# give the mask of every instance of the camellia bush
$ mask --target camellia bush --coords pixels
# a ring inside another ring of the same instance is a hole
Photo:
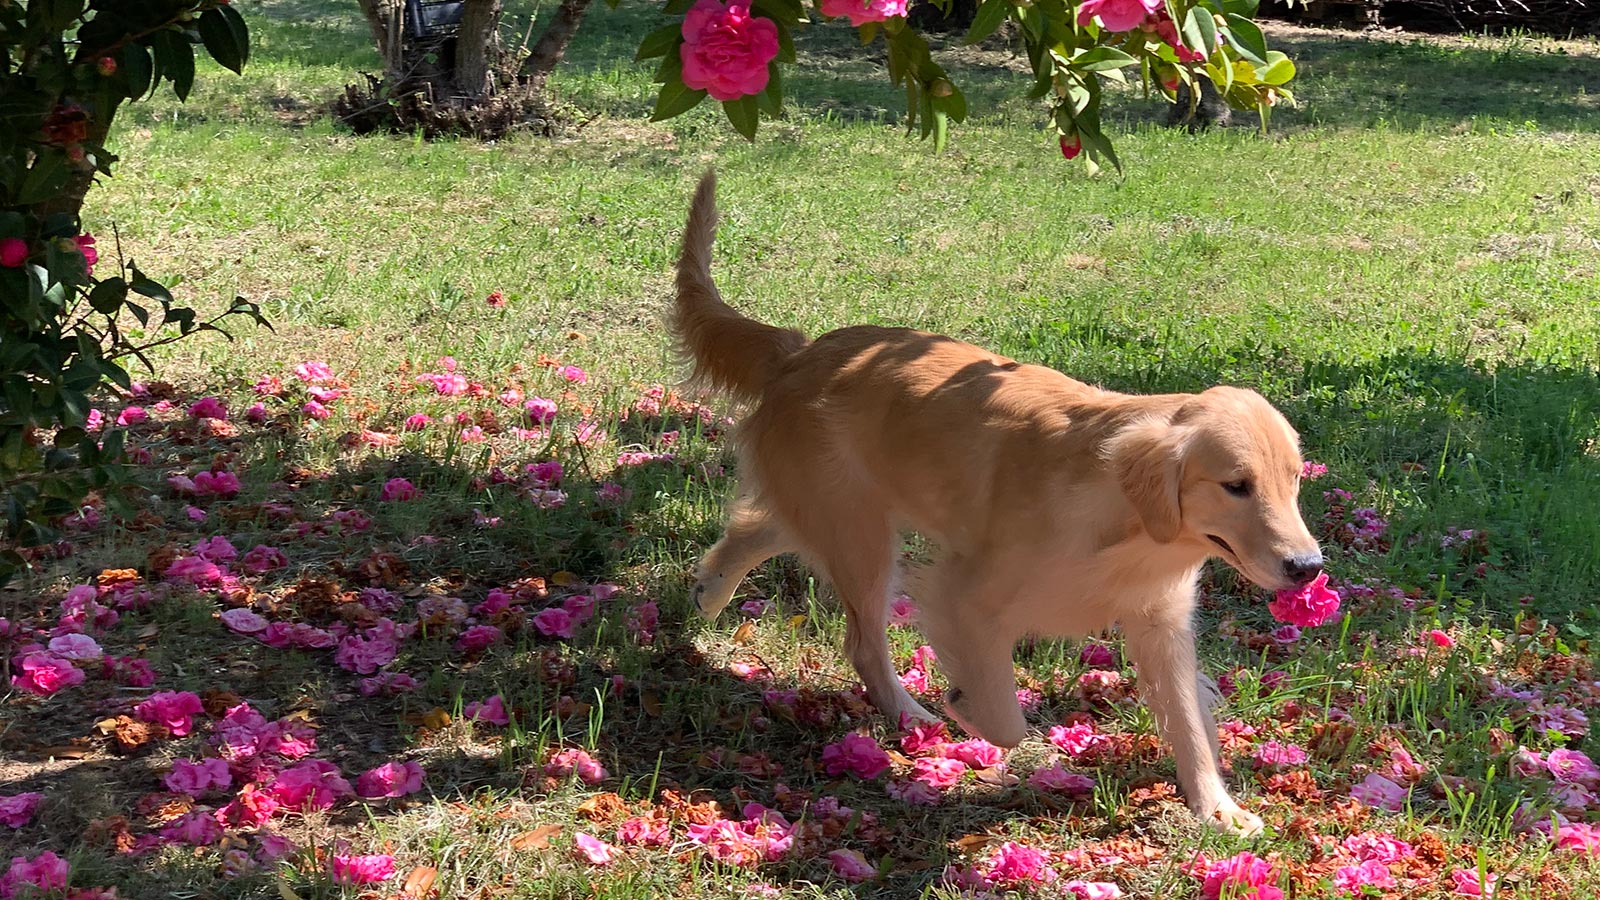
[[[1181,91],[1198,103],[1200,81],[1209,80],[1232,107],[1257,110],[1265,129],[1272,105],[1294,99],[1286,86],[1294,76],[1294,65],[1283,53],[1270,50],[1254,19],[1260,0],[982,0],[965,40],[976,44],[1011,20],[1026,47],[1035,77],[1032,96],[1048,99],[1061,152],[1069,159],[1082,155],[1092,170],[1100,161],[1121,168],[1114,147],[1100,125],[1104,82],[1127,83],[1131,75],[1175,100]],[[689,111],[708,97],[721,103],[727,118],[740,133],[753,140],[761,113],[777,117],[782,104],[782,65],[797,61],[791,31],[809,20],[802,0],[667,0],[662,13],[684,17],[649,33],[638,50],[638,59],[661,59],[655,79],[662,83],[653,118],[663,120]],[[963,121],[968,111],[965,96],[932,56],[926,39],[906,22],[907,0],[820,0],[816,12],[824,19],[846,19],[867,46],[881,39],[886,46],[888,77],[907,92],[908,126],[943,149],[950,123]]]
[[[0,506],[5,520],[0,536],[0,584],[28,563],[24,551],[51,543],[57,523],[78,511],[85,496],[100,490],[113,505],[120,480],[121,433],[93,409],[93,396],[111,383],[127,390],[133,384],[123,362],[156,346],[204,331],[218,331],[221,319],[241,315],[265,325],[257,306],[240,299],[220,315],[204,321],[122,256],[114,238],[84,232],[79,213],[96,177],[109,176],[116,160],[105,144],[120,104],[150,95],[166,83],[183,100],[194,84],[197,46],[226,68],[239,72],[248,58],[248,32],[242,17],[222,0],[0,0],[0,103],[6,126],[0,133]]]

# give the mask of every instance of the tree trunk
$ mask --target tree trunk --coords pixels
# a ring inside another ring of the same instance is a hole
[[[394,82],[404,70],[402,48],[404,0],[357,0],[371,31],[374,43],[384,61],[384,81]]]
[[[491,96],[494,92],[492,73],[502,54],[499,28],[503,12],[503,0],[465,0],[463,16],[455,40],[455,64],[452,80],[458,96],[470,103],[480,101]]]
[[[1180,85],[1176,100],[1170,107],[1167,124],[1172,127],[1183,126],[1192,132],[1203,130],[1213,125],[1228,126],[1232,121],[1232,110],[1209,78],[1199,78],[1201,90],[1199,102],[1191,107],[1192,92],[1187,84]]]
[[[541,92],[545,81],[563,57],[592,0],[563,0],[552,20],[531,50],[521,69],[521,75]]]

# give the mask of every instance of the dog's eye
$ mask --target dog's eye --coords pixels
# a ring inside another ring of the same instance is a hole
[[[1247,480],[1237,480],[1221,484],[1228,493],[1238,497],[1248,497],[1251,492],[1251,483]]]

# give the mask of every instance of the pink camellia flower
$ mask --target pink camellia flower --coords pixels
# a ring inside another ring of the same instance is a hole
[[[1202,893],[1203,900],[1218,900],[1225,894],[1231,900],[1282,900],[1283,893],[1276,885],[1277,873],[1269,862],[1246,851],[1231,858],[1211,863],[1203,874]]]
[[[1306,750],[1298,745],[1281,743],[1277,741],[1266,741],[1257,748],[1253,756],[1256,763],[1260,766],[1266,768],[1297,766],[1305,764],[1308,758]]]
[[[354,791],[335,765],[324,760],[310,759],[301,762],[281,772],[268,787],[268,792],[279,805],[287,810],[302,811],[309,809],[324,810],[353,795]]]
[[[307,394],[315,401],[322,404],[331,404],[343,396],[345,390],[338,388],[334,388],[315,386],[307,389]]]
[[[74,236],[73,239],[84,258],[86,269],[91,273],[98,260],[98,254],[95,246],[96,238],[91,234],[84,233]]]
[[[1392,812],[1401,811],[1409,794],[1408,789],[1377,773],[1372,773],[1361,783],[1352,788],[1351,796],[1364,804]]]
[[[310,418],[318,420],[323,420],[331,417],[332,413],[324,404],[316,400],[309,400],[302,405],[301,412]]]
[[[563,778],[569,775],[575,775],[586,784],[597,784],[609,777],[609,772],[596,760],[582,749],[568,748],[554,752],[544,768],[545,775],[552,778]]]
[[[22,828],[32,819],[44,796],[35,791],[0,798],[0,823],[14,829]]]
[[[508,304],[504,295],[501,291],[496,290],[489,293],[485,300],[486,304],[491,308],[499,309],[504,308]]]
[[[1092,668],[1102,669],[1114,666],[1116,661],[1114,652],[1107,646],[1096,641],[1092,641],[1085,644],[1080,652],[1079,663]]]
[[[364,696],[395,695],[414,691],[418,686],[415,678],[406,673],[384,672],[361,680],[359,686],[360,693]]]
[[[214,845],[220,841],[223,835],[222,827],[217,821],[214,813],[208,809],[200,808],[191,811],[162,828],[158,833],[160,840],[170,844],[184,844],[196,847],[205,847]]]
[[[1302,463],[1301,478],[1304,480],[1315,480],[1327,474],[1329,468],[1324,464],[1308,460]]]
[[[510,719],[501,696],[497,694],[481,702],[473,701],[464,708],[463,717],[468,720],[501,726],[509,725]]]
[[[1104,743],[1106,736],[1097,732],[1092,723],[1077,723],[1068,726],[1053,726],[1047,734],[1050,742],[1074,759]]]
[[[568,365],[557,369],[558,374],[570,383],[583,384],[587,383],[588,376],[585,370],[580,367],[572,365]]]
[[[688,11],[682,26],[682,79],[690,90],[706,90],[713,99],[723,101],[760,93],[767,88],[769,77],[768,65],[779,53],[778,27],[772,20],[752,14],[750,0],[700,0]]]
[[[280,549],[265,545],[257,545],[245,554],[241,562],[242,569],[249,574],[261,574],[285,567],[288,563],[287,557]]]
[[[297,364],[293,369],[295,376],[305,383],[314,384],[334,379],[334,374],[331,368],[326,362],[318,360],[310,360]]]
[[[901,747],[904,752],[913,755],[940,754],[949,740],[949,735],[944,722],[917,722],[911,726],[901,741]]]
[[[967,741],[950,744],[943,749],[943,756],[958,760],[975,769],[986,769],[999,765],[1004,761],[1005,751],[981,739],[972,739]]]
[[[1552,836],[1558,849],[1575,851],[1591,856],[1600,855],[1600,827],[1589,823],[1557,823],[1552,826],[1550,822],[1544,822],[1546,826],[1552,828],[1553,832]]]
[[[1302,636],[1301,627],[1291,624],[1284,624],[1270,633],[1274,643],[1285,646],[1296,643]]]
[[[270,623],[266,618],[246,608],[236,608],[227,610],[220,614],[220,619],[226,628],[240,634],[256,634],[267,629]]]
[[[1037,769],[1028,777],[1028,784],[1036,789],[1079,797],[1087,796],[1093,792],[1095,785],[1094,779],[1081,774],[1069,772],[1057,761],[1049,767]]]
[[[848,882],[857,883],[869,880],[877,876],[877,870],[859,851],[848,849],[837,849],[827,854],[831,869],[834,875]]]
[[[575,624],[570,613],[560,607],[552,607],[544,610],[532,617],[532,624],[542,634],[547,636],[568,639],[573,638]]]
[[[198,542],[193,549],[195,554],[207,560],[220,565],[231,562],[237,558],[239,552],[227,539],[219,535]]]
[[[665,846],[671,842],[669,822],[652,816],[632,816],[621,823],[617,830],[617,840],[627,845],[657,847]]]
[[[857,27],[868,23],[885,21],[890,18],[905,16],[907,12],[908,0],[822,0],[821,11],[823,16],[831,18],[848,17],[852,26]]]
[[[1424,638],[1434,646],[1438,648],[1448,650],[1453,648],[1456,644],[1455,639],[1445,631],[1433,629],[1424,633]]]
[[[86,675],[70,661],[48,652],[29,652],[12,661],[13,673],[11,680],[13,687],[40,696],[49,696],[60,690],[82,683]]]
[[[1340,604],[1339,594],[1327,587],[1328,575],[1323,571],[1313,580],[1298,590],[1290,591],[1279,591],[1269,605],[1269,611],[1279,621],[1303,627],[1315,627],[1327,621],[1338,611]]]
[[[354,634],[341,639],[335,652],[334,661],[341,668],[360,675],[371,675],[395,659],[398,654],[398,647],[393,640],[385,637],[378,637],[367,639]]]
[[[173,561],[163,573],[166,581],[178,583],[187,583],[199,589],[214,588],[221,584],[225,575],[224,571],[211,561],[201,556],[187,556]]]
[[[239,493],[241,489],[241,484],[236,474],[224,471],[220,472],[204,471],[195,475],[192,480],[195,492],[201,494],[214,494],[225,497],[230,497]]]
[[[476,654],[481,653],[489,647],[503,640],[504,634],[500,628],[492,625],[476,625],[462,631],[455,644],[455,649],[460,652],[468,654]]]
[[[7,268],[20,268],[25,262],[29,254],[29,250],[27,242],[21,238],[11,237],[0,239],[0,266]]]
[[[1142,24],[1147,16],[1163,8],[1163,0],[1083,0],[1080,6],[1077,20],[1079,25],[1087,25],[1093,17],[1098,16],[1102,25],[1107,31],[1122,32],[1131,30]]]
[[[1015,842],[1006,842],[991,853],[982,866],[985,876],[995,886],[1004,889],[1016,889],[1026,885],[1051,883],[1059,875],[1050,865],[1050,856],[1043,851]]]
[[[941,797],[940,791],[924,782],[912,779],[893,779],[886,784],[885,791],[889,797],[911,805],[930,806],[938,804]]]
[[[171,771],[164,777],[163,782],[170,791],[198,796],[212,790],[225,791],[232,785],[232,778],[225,760],[218,758],[208,758],[197,762],[184,759],[175,760]]]
[[[115,421],[119,427],[127,427],[137,425],[147,421],[149,417],[147,412],[142,406],[130,405],[122,410]]]
[[[232,801],[216,811],[215,817],[219,824],[226,828],[258,828],[266,824],[281,806],[269,793],[258,789],[252,784],[246,784]]]
[[[914,602],[908,596],[899,596],[890,605],[889,618],[890,624],[904,626],[914,622],[918,614],[918,610]]]
[[[414,761],[408,761],[403,763],[391,761],[369,770],[358,777],[356,787],[357,794],[364,798],[396,798],[421,790],[425,774],[421,765]]]
[[[849,734],[839,741],[824,748],[821,755],[821,760],[825,773],[835,776],[848,773],[864,780],[874,779],[889,769],[891,764],[890,756],[871,738],[858,734]]]
[[[400,502],[412,500],[418,496],[419,491],[408,479],[396,477],[386,481],[381,490],[381,499],[386,502]]]
[[[593,866],[605,866],[613,861],[617,852],[616,848],[602,840],[586,833],[579,833],[574,836],[574,849],[579,856]]]
[[[192,727],[192,717],[203,712],[204,708],[200,698],[192,692],[158,692],[134,707],[133,714],[140,720],[164,725],[176,736],[188,735]]]
[[[1559,781],[1566,784],[1575,784],[1590,788],[1600,788],[1600,769],[1585,753],[1564,748],[1557,748],[1550,751],[1544,763],[1550,774]]]
[[[402,425],[402,430],[408,432],[419,432],[423,430],[433,423],[434,419],[424,414],[419,413],[409,416]]]
[[[957,759],[934,757],[926,757],[915,760],[913,766],[911,778],[940,790],[948,789],[956,784],[968,769],[967,764]]]
[[[52,638],[48,645],[49,652],[60,658],[72,661],[92,661],[101,659],[104,655],[101,647],[93,638],[81,633],[69,633]]]
[[[390,855],[336,855],[331,857],[329,864],[329,871],[334,883],[346,885],[360,885],[381,883],[394,877],[395,873],[394,857]]]
[[[1496,894],[1497,875],[1490,873],[1487,878],[1487,884],[1482,880],[1479,871],[1475,869],[1458,868],[1452,871],[1451,876],[1454,887],[1453,893],[1460,896],[1481,897],[1490,897]]]
[[[1385,864],[1375,859],[1369,859],[1357,865],[1347,865],[1339,868],[1334,872],[1333,883],[1337,889],[1358,895],[1362,894],[1365,887],[1370,886],[1381,889],[1395,888],[1396,882]]]
[[[534,397],[526,400],[523,406],[531,422],[537,425],[546,425],[554,419],[558,412],[558,407],[555,401],[541,397]]]
[[[225,404],[219,398],[207,396],[197,401],[189,406],[188,413],[191,417],[199,419],[212,419],[225,420],[228,416]]]
[[[1342,843],[1342,848],[1358,860],[1363,862],[1374,860],[1386,865],[1412,857],[1415,853],[1412,845],[1385,832],[1374,833],[1368,832],[1347,837]]]
[[[66,888],[70,874],[70,864],[50,851],[44,851],[34,858],[14,857],[9,867],[0,877],[0,899],[27,896],[42,896]]]
[[[1064,894],[1070,894],[1077,900],[1120,900],[1124,895],[1120,887],[1114,883],[1106,882],[1092,882],[1080,880],[1073,880],[1059,884],[1059,890]]]

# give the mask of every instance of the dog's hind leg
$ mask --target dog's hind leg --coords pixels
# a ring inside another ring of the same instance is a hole
[[[946,709],[966,731],[1002,748],[1015,747],[1025,737],[1027,724],[1018,701],[1013,656],[1018,634],[989,611],[1004,605],[986,602],[1005,589],[1002,577],[957,559],[943,561],[923,582],[925,589],[917,598],[920,606],[919,628],[926,634],[951,685],[946,697]]]
[[[856,508],[853,513],[827,523],[826,531],[814,530],[808,537],[808,548],[826,570],[846,615],[845,651],[867,689],[871,701],[896,726],[903,717],[923,721],[939,721],[937,717],[920,705],[901,684],[891,656],[887,635],[889,602],[897,567],[898,534],[888,522]]]
[[[713,619],[731,600],[740,582],[754,568],[773,556],[795,549],[788,541],[783,531],[753,495],[746,494],[736,499],[731,506],[724,535],[706,554],[698,565],[692,597],[701,615],[708,620]]]

